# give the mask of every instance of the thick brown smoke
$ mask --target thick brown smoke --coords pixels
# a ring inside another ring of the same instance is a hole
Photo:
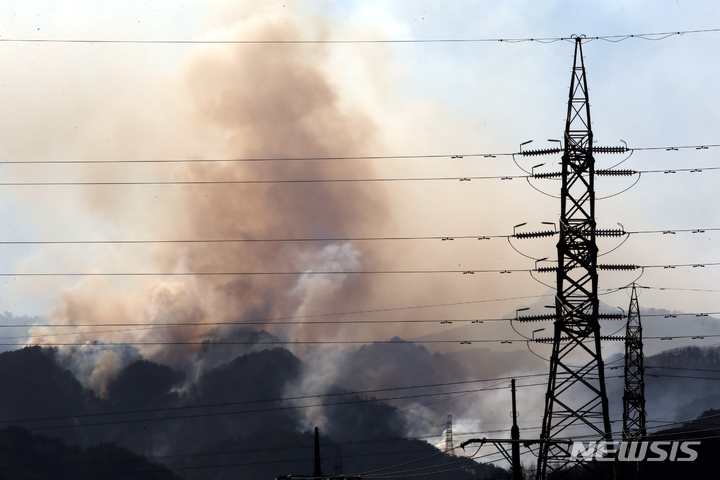
[[[470,304],[454,309],[407,309],[356,315],[301,318],[305,315],[367,310],[509,296],[502,288],[517,288],[483,275],[320,275],[302,274],[139,277],[86,277],[61,292],[50,319],[61,325],[95,325],[69,330],[35,328],[32,343],[50,345],[62,342],[146,343],[135,350],[90,345],[62,348],[66,365],[94,390],[104,393],[107,383],[123,366],[139,356],[177,367],[205,367],[217,359],[229,360],[244,350],[209,346],[220,354],[196,356],[201,346],[181,344],[231,338],[234,328],[197,324],[217,322],[248,322],[286,340],[381,342],[397,335],[408,340],[446,328],[442,318],[477,318],[489,304]],[[349,88],[360,84],[363,92],[386,88],[390,78],[366,80],[383,85],[365,85],[343,72],[345,50],[319,44],[214,45],[201,46],[185,53],[180,66],[159,81],[152,95],[136,86],[124,92],[108,111],[100,135],[89,133],[73,147],[81,158],[193,158],[198,159],[340,157],[377,155],[396,131],[381,122],[386,112]],[[464,234],[498,232],[486,203],[494,191],[475,181],[471,186],[450,182],[343,183],[230,185],[125,186],[81,189],[77,199],[95,221],[112,226],[103,238],[170,239],[263,239]],[[507,264],[484,242],[335,242],[179,243],[116,246],[91,255],[79,254],[80,268],[69,259],[64,269],[115,272],[287,272],[491,268]],[[447,175],[447,165],[398,162],[284,160],[263,162],[206,162],[152,165],[90,166],[74,171],[81,178],[101,181],[174,180],[186,181],[366,178]],[[323,36],[331,27],[315,16],[276,9],[271,12],[242,14],[218,32],[218,38],[246,38],[272,40]],[[315,395],[342,373],[342,352],[310,352],[315,369],[299,388]],[[488,324],[458,333],[459,339],[505,338]],[[438,319],[427,323],[382,323],[386,319]],[[287,325],[276,319],[295,316],[299,324]],[[374,61],[390,52],[372,49]],[[372,320],[378,323],[350,324],[345,320]],[[134,327],[101,326],[110,323],[138,324]],[[320,319],[337,323],[320,325],[309,322]],[[166,328],[164,323],[180,323],[188,326]],[[408,137],[391,148],[396,154]],[[471,218],[460,226],[457,219]]]
[[[376,129],[368,116],[344,103],[324,70],[328,52],[319,45],[285,46],[212,46],[195,50],[168,86],[178,90],[171,98],[181,98],[186,116],[175,123],[177,143],[196,146],[222,158],[344,157],[369,154]],[[342,305],[355,303],[370,291],[369,279],[355,276],[269,275],[228,275],[140,280],[122,285],[89,277],[63,292],[52,318],[62,324],[107,323],[194,323],[268,319],[322,311],[342,311]],[[138,237],[164,239],[237,239],[343,237],[359,234],[371,223],[376,232],[387,218],[386,203],[381,188],[344,184],[309,184],[229,185],[159,187],[155,200],[133,214],[144,229]],[[168,272],[258,272],[328,270],[360,270],[373,256],[349,243],[279,243],[203,243],[154,245],[145,253],[150,263],[132,268]],[[172,173],[177,180],[239,180],[373,177],[371,169],[360,161],[275,161],[247,163],[237,162],[181,164]],[[139,329],[99,334],[100,328],[87,328],[75,340],[183,342],[204,340],[212,327],[191,326],[179,328]],[[286,13],[241,21],[231,29],[230,36],[272,40],[297,36],[294,19]],[[93,193],[91,208],[108,217],[138,205],[130,199],[118,198],[116,189]],[[167,348],[149,346],[140,349],[144,355],[156,361],[179,364],[197,347],[178,346]],[[104,355],[96,370],[85,375],[93,387],[101,391],[117,360]],[[335,337],[339,329],[330,327],[303,332],[296,328],[267,328],[305,340]],[[57,337],[46,337],[47,344],[57,341]],[[36,328],[35,334],[50,333]]]

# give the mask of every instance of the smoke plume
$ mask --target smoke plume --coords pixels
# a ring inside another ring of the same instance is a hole
[[[304,315],[319,311],[340,311],[341,306],[365,297],[373,288],[366,278],[343,275],[313,275],[309,272],[325,270],[354,271],[373,261],[373,253],[349,242],[254,243],[177,243],[151,245],[125,265],[109,262],[110,269],[179,273],[194,272],[308,272],[300,275],[229,275],[161,277],[124,282],[90,278],[64,289],[51,315],[53,322],[69,325],[138,324],[138,328],[122,330],[79,326],[75,341],[170,343],[211,341],[218,329],[198,323],[267,320],[267,327],[302,340],[327,339],[338,335],[338,328],[303,330],[299,327],[272,327],[272,318]],[[368,155],[376,139],[375,126],[367,113],[342,99],[328,72],[329,54],[322,45],[211,45],[191,51],[173,77],[166,78],[154,106],[156,119],[142,118],[150,130],[162,132],[154,140],[146,131],[140,136],[145,145],[131,147],[117,143],[107,149],[130,157],[167,151],[202,159],[341,157]],[[132,221],[138,237],[154,239],[222,240],[227,239],[341,238],[356,235],[370,223],[377,232],[388,216],[383,190],[355,184],[326,184],[322,183],[139,187],[125,191],[110,189],[85,194],[89,210],[113,223]],[[210,162],[158,167],[149,173],[179,181],[327,179],[373,177],[372,169],[361,161],[282,161],[258,162]],[[310,24],[321,34],[326,27],[320,18],[308,18],[276,10],[270,13],[248,12],[216,34],[226,38],[249,38],[271,40],[300,37]],[[84,355],[85,349],[60,349],[75,373],[87,385],[102,393],[118,370],[137,358],[108,352]],[[143,357],[174,366],[186,365],[199,346],[138,346]],[[48,329],[34,328],[32,343],[54,343],[59,339]],[[177,328],[146,328],[165,323],[188,324]],[[114,172],[106,170],[104,180]]]

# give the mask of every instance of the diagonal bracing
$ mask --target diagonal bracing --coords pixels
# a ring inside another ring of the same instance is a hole
[[[585,441],[611,440],[611,431],[600,341],[597,259],[595,207],[593,140],[581,38],[575,38],[575,51],[564,139],[564,151],[562,161],[561,215],[559,228],[556,309],[550,371],[542,429],[537,472],[538,479],[545,479],[570,467],[570,454],[568,445],[553,440],[583,435]]]

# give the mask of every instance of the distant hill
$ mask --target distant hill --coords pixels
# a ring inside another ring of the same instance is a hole
[[[699,416],[702,412],[714,408],[720,408],[720,346],[708,347],[686,346],[668,350],[645,358],[645,393],[647,404],[646,408],[649,418],[671,421],[688,421]],[[620,356],[615,363],[611,358],[606,362],[612,369],[608,370],[608,379],[607,386],[611,409],[611,418],[621,418],[623,379],[623,363]]]
[[[166,468],[128,450],[111,443],[104,443],[83,448],[78,446],[68,446],[61,440],[37,433],[32,433],[22,428],[10,426],[0,430],[0,480],[40,479],[109,476],[114,479],[125,480],[181,480]]]
[[[438,480],[467,480],[503,477],[507,471],[492,465],[483,465],[463,457],[447,456],[424,440],[404,438],[413,414],[366,394],[352,393],[351,388],[362,390],[387,382],[394,385],[444,378],[462,366],[454,360],[430,353],[424,348],[408,343],[401,349],[373,344],[360,348],[328,394],[303,396],[300,383],[309,366],[286,349],[278,348],[249,352],[202,371],[195,381],[189,382],[183,372],[146,360],[136,360],[120,370],[108,384],[105,397],[83,387],[70,371],[62,369],[56,361],[56,349],[30,347],[0,354],[0,425],[19,424],[0,431],[0,479],[34,479],[112,475],[112,478],[215,480],[233,479],[268,480],[284,474],[305,475],[312,473],[314,439],[304,414],[309,411],[326,425],[323,431],[324,472],[333,475],[339,445],[346,474],[378,470],[400,474],[407,470],[430,473]],[[411,367],[417,367],[414,380],[409,374]],[[380,372],[390,366],[384,378]],[[395,377],[404,371],[405,378]]]
[[[444,454],[428,442],[440,442],[448,412],[457,423],[455,433],[478,434],[489,431],[507,432],[508,377],[519,372],[546,373],[547,363],[529,351],[499,352],[479,347],[443,354],[395,337],[392,342],[371,343],[351,352],[333,348],[316,348],[302,359],[285,348],[258,349],[227,358],[204,358],[205,368],[186,371],[139,358],[118,369],[108,381],[104,395],[87,388],[58,359],[58,349],[31,347],[0,354],[0,428],[0,478],[50,478],[91,474],[101,468],[137,468],[153,475],[168,475],[167,469],[186,480],[271,479],[281,475],[306,475],[312,472],[313,444],[312,427],[321,425],[323,472],[332,476],[341,457],[344,474],[379,470],[393,476],[431,473],[437,480],[466,480],[507,476],[503,469]],[[698,430],[695,419],[720,407],[720,347],[681,347],[646,357],[646,392],[648,417],[655,425]],[[542,410],[543,379],[519,393],[523,428],[531,428]],[[621,419],[622,361],[617,358],[608,362],[608,391],[612,419]],[[702,426],[711,447],[718,425]],[[495,379],[487,385],[477,379]]]

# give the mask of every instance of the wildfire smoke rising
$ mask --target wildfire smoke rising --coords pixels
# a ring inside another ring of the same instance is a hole
[[[271,46],[212,46],[195,49],[174,76],[165,80],[165,88],[176,90],[159,95],[168,105],[156,100],[152,108],[161,110],[154,120],[141,113],[142,122],[163,133],[156,137],[143,133],[143,147],[117,139],[107,149],[114,157],[148,155],[152,152],[201,149],[203,158],[343,157],[368,154],[376,138],[374,125],[367,115],[344,102],[324,69],[329,56],[322,45],[305,45],[279,48]],[[383,189],[350,184],[266,185],[233,185],[110,188],[85,193],[86,208],[123,232],[153,239],[234,239],[348,237],[363,231],[366,224],[378,229],[388,217]],[[353,276],[245,276],[162,277],[118,282],[90,277],[64,289],[50,317],[59,324],[136,323],[140,324],[221,322],[293,316],[316,311],[341,311],[344,304],[356,304],[373,289],[367,279]],[[365,262],[373,262],[373,253],[351,243],[269,243],[223,243],[155,244],[133,259],[107,262],[118,271],[203,272],[254,272],[329,270],[360,270]],[[280,161],[251,163],[236,162],[180,164],[172,168],[172,178],[185,181],[373,177],[372,168],[363,162]],[[98,327],[83,328],[74,340],[89,341],[98,338],[105,342],[177,342],[205,340],[214,327],[192,326],[179,328],[131,329],[97,335]],[[277,39],[296,36],[298,19],[282,12],[267,15],[253,15],[227,28],[226,35],[237,38]],[[140,352],[150,359],[176,365],[185,361],[192,347],[143,347]],[[328,327],[300,332],[297,328],[273,328],[275,332],[306,340],[335,337],[339,329]],[[49,329],[35,328],[33,343],[54,343]],[[107,170],[99,174],[90,166],[86,175],[101,175],[106,182],[113,172]],[[167,176],[168,167],[161,165],[149,173]],[[184,112],[171,121],[172,112]],[[101,379],[92,386],[102,390]]]
[[[105,120],[99,137],[86,125],[87,139],[78,133],[65,149],[82,158],[185,158],[193,151],[198,159],[340,157],[378,154],[388,139],[386,111],[350,92],[342,58],[326,45],[210,45],[194,47],[171,75],[162,77],[152,91],[136,97],[123,91],[127,104],[113,104],[114,121]],[[437,277],[349,275],[221,275],[129,278],[87,277],[61,290],[50,316],[57,325],[96,325],[61,331],[77,333],[58,337],[59,329],[33,327],[31,344],[51,345],[60,342],[145,343],[183,343],[236,338],[237,330],[199,323],[269,320],[260,327],[287,340],[386,340],[395,335],[410,338],[434,331],[439,325],[344,325],[339,315],[337,325],[282,325],[272,319],[295,316],[503,296],[502,287],[478,275],[474,282]],[[415,185],[328,183],[88,188],[73,198],[92,221],[85,228],[95,238],[91,225],[103,224],[106,238],[192,239],[333,238],[403,234],[434,234],[453,225],[453,213],[434,207],[449,192],[451,204],[475,204],[477,193],[456,193],[452,187],[435,188],[430,195]],[[477,261],[477,246],[456,245],[453,255],[420,245],[349,242],[258,243],[171,243],[119,246],[105,253],[82,252],[59,258],[65,270],[132,272],[254,272],[445,268]],[[74,175],[99,181],[170,178],[182,181],[401,177],[407,164],[379,169],[376,163],[361,161],[278,161],[72,167]],[[149,345],[128,349],[89,344],[82,347],[61,347],[59,358],[85,385],[104,396],[107,386],[126,365],[141,357],[188,371],[188,378],[251,349],[184,345]],[[299,39],[312,28],[320,36],[331,28],[323,19],[277,9],[272,12],[245,14],[216,33],[220,38]],[[310,364],[293,393],[320,394],[347,376],[357,358],[340,351],[305,351],[292,349]],[[371,388],[404,384],[411,369],[416,383],[422,383],[430,364],[421,368],[400,350],[390,368],[364,379],[361,386]],[[449,312],[440,310],[393,312],[384,318],[449,315],[478,316],[474,306]],[[487,370],[485,365],[469,371],[456,365],[443,368],[460,380]],[[45,270],[44,255],[35,255],[25,267]],[[389,78],[373,78],[377,89],[389,88]],[[102,327],[112,323],[138,324],[137,328]],[[412,164],[427,176],[436,173],[426,166]],[[480,218],[482,224],[491,226],[494,212]],[[165,323],[188,324],[182,327],[164,328]],[[308,417],[322,424],[322,413]],[[493,189],[483,189],[481,194],[491,196]],[[433,408],[421,408],[426,418]]]

